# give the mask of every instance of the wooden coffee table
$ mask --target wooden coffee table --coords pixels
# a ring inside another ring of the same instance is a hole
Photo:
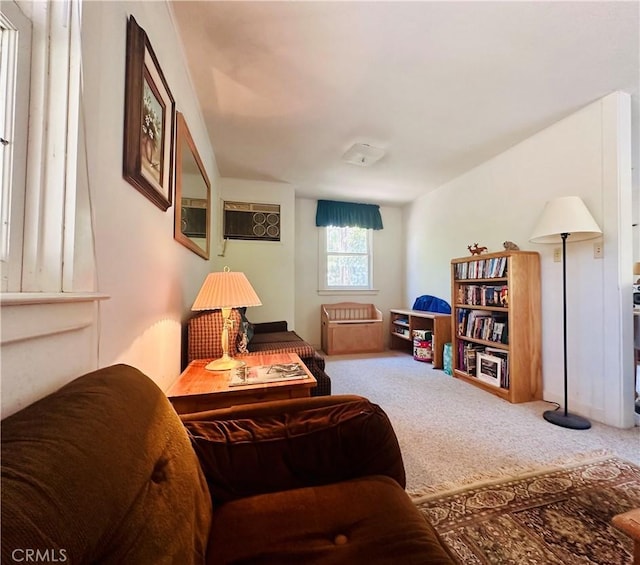
[[[242,404],[294,398],[309,397],[311,389],[317,385],[317,382],[296,353],[278,353],[276,354],[266,354],[240,355],[235,358],[245,362],[248,368],[268,365],[298,363],[306,374],[306,378],[298,378],[267,382],[229,386],[235,370],[225,371],[209,371],[204,368],[210,359],[192,361],[168,391],[167,396],[178,413],[183,414],[227,407]]]

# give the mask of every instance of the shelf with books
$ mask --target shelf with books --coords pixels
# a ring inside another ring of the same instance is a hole
[[[465,305],[504,309],[508,309],[508,290],[507,279],[505,279],[503,284],[460,284],[458,287],[458,294],[456,298],[456,302],[461,305]]]
[[[511,402],[524,402],[541,398],[542,389],[541,382],[540,273],[539,255],[534,252],[516,251],[503,252],[455,259],[451,261],[453,316],[452,341],[453,359],[453,375]]]
[[[508,344],[508,311],[504,309],[501,311],[484,309],[460,307],[456,307],[457,330],[458,334],[461,338],[470,338],[495,343]]]

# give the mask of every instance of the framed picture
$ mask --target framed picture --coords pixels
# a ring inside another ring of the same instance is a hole
[[[154,52],[145,31],[138,25],[134,17],[130,15],[127,28],[127,50],[126,61],[123,175],[125,179],[160,208],[165,211],[171,206],[174,171],[175,103]]]
[[[500,387],[501,383],[502,359],[496,356],[481,352],[477,353],[476,375],[479,380],[493,386]]]

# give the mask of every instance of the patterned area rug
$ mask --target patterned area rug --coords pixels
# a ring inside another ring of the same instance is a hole
[[[633,560],[633,546],[629,538],[611,527],[610,520],[614,515],[640,506],[640,468],[614,456],[509,478],[504,478],[436,493],[414,495],[414,502],[434,526],[461,564],[560,564],[564,565],[583,564],[631,564]]]

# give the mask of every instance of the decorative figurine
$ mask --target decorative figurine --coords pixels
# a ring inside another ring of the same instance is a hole
[[[467,246],[469,251],[473,255],[479,255],[482,253],[487,251],[487,247],[482,246],[480,247],[479,248],[478,243],[474,243],[474,245],[472,246]]]
[[[515,251],[519,250],[519,246],[513,242],[509,241],[504,241],[503,244],[505,250],[511,251]]]

